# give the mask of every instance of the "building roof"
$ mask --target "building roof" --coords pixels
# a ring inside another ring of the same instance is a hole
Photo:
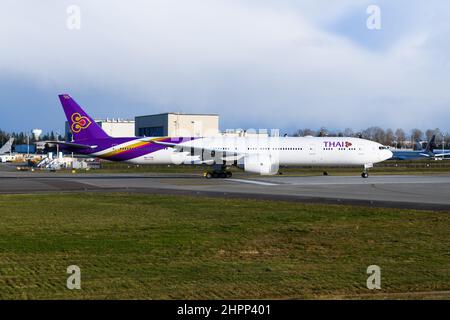
[[[98,123],[98,122],[107,123],[135,123],[135,120],[127,119],[116,119],[112,118],[114,119],[95,119],[94,121]]]
[[[152,114],[150,115],[136,116],[136,118],[145,117],[157,116],[166,115],[179,115],[184,116],[182,115],[191,116],[220,116],[217,114],[199,114],[189,113],[171,112],[165,112],[167,113]]]

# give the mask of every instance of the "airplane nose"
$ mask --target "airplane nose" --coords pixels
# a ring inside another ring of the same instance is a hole
[[[386,150],[386,158],[383,160],[387,160],[393,157],[393,152],[389,150]]]

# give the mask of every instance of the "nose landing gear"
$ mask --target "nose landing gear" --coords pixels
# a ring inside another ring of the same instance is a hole
[[[368,178],[369,176],[368,169],[373,167],[373,164],[365,164],[364,166],[364,170],[361,175],[362,178]]]

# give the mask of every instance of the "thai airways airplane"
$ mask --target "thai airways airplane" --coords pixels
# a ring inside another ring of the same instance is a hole
[[[277,174],[280,166],[306,165],[319,166],[344,165],[363,166],[362,178],[368,178],[368,170],[375,163],[381,162],[392,157],[392,153],[387,147],[375,142],[357,138],[331,137],[185,137],[131,137],[115,138],[108,136],[88,114],[67,94],[63,94],[59,97],[73,135],[73,142],[64,142],[52,141],[53,144],[58,144],[67,151],[113,161],[121,161],[137,164],[204,164],[209,165],[213,168],[204,173],[205,178],[224,178],[231,177],[231,172],[227,169],[232,166],[236,166],[247,172],[269,175]]]

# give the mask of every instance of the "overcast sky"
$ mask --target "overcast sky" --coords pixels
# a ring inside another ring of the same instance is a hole
[[[375,126],[410,129],[414,127],[450,129],[450,1],[442,0],[420,1],[311,0],[307,1],[281,0],[143,0],[117,1],[109,0],[63,1],[45,0],[41,1],[3,0],[0,15],[0,128],[9,131],[29,130],[36,127],[45,131],[62,130],[65,119],[57,97],[58,93],[69,93],[95,118],[133,118],[138,115],[175,111],[190,113],[218,113],[221,117],[221,128],[279,128],[290,133],[299,127],[343,129],[349,127],[356,129]],[[366,25],[367,7],[373,3],[381,8],[381,30],[369,30]],[[69,5],[78,5],[81,11],[81,29],[70,30],[67,26]]]

